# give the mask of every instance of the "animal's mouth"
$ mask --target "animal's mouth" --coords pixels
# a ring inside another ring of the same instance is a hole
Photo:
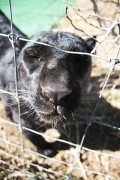
[[[42,121],[46,121],[50,123],[53,121],[57,121],[58,122],[63,120],[64,118],[65,120],[65,117],[61,115],[58,114],[46,115],[41,114],[41,117],[40,117]],[[67,119],[67,118],[66,117],[66,119]]]
[[[65,120],[66,120],[68,119],[64,116],[57,114],[53,114],[55,115],[41,115],[40,117],[40,121],[44,122],[44,123],[49,125],[53,128],[57,128],[59,125],[60,124],[65,124]]]
[[[69,113],[63,108],[59,106],[58,105],[57,109],[50,113],[47,112],[46,114],[46,112],[42,113],[40,113],[38,114],[41,120],[42,121],[46,122],[50,124],[55,123],[53,122],[59,123],[57,122],[62,122],[68,119],[68,117],[72,116],[69,114],[71,113]]]
[[[78,105],[78,97],[76,102],[74,99],[75,99],[74,96],[67,97],[63,99],[63,100],[58,103],[53,103],[49,101],[45,101],[45,100],[41,98],[41,100],[38,96],[35,98],[31,98],[31,100],[30,102],[33,108],[36,113],[38,119],[42,122],[42,121],[46,123],[52,124],[54,122],[61,122],[65,123],[65,122],[70,120],[73,119],[73,114],[76,109]]]

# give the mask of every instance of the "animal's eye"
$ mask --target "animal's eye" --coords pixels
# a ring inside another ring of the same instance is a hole
[[[25,49],[24,53],[29,56],[38,57],[39,57],[40,53],[39,52],[36,48],[30,47],[26,49]]]
[[[35,47],[29,47],[25,49],[24,53],[25,57],[24,55],[25,59],[28,58],[26,59],[31,58],[29,59],[36,61],[36,62],[40,61],[38,62],[43,61],[43,58],[42,58],[39,50]]]

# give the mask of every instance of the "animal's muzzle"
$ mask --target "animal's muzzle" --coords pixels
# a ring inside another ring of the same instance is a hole
[[[49,87],[42,87],[42,94],[47,97],[49,101],[56,104],[60,102],[62,99],[71,94],[72,90],[73,89],[66,89],[68,88],[62,89],[56,89]]]

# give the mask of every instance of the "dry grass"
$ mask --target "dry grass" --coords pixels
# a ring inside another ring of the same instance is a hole
[[[120,179],[120,134],[116,130],[103,126],[97,124],[93,124],[89,129],[87,134],[83,145],[88,148],[96,151],[113,155],[113,157],[106,156],[84,150],[81,151],[81,161],[75,162],[79,167],[83,167],[90,170],[107,174],[112,176],[116,179]],[[120,127],[120,95],[119,91],[120,85],[119,68],[117,68],[112,75],[109,80],[106,88],[104,91],[102,99],[97,109],[95,116],[96,119],[109,124]],[[83,97],[82,103],[81,114],[86,115],[91,115],[100,91],[103,86],[106,77],[109,71],[107,62],[101,60],[93,59],[93,65],[90,84],[91,83],[92,90],[88,94]],[[70,168],[63,164],[49,160],[27,152],[23,155],[27,161],[25,163],[25,168],[29,171],[39,175],[46,179],[65,179],[61,177],[56,175],[50,173],[46,173],[41,167],[47,168],[66,175],[70,173]],[[68,12],[69,17],[71,18],[77,28],[82,28],[87,34],[92,35],[100,35],[96,38],[99,40],[103,37],[101,30],[96,29],[89,25],[80,18],[80,16],[76,15],[74,10],[71,7]],[[10,125],[6,125],[6,123],[0,122],[0,137],[19,145],[20,143],[20,136],[19,132],[17,128]],[[115,39],[110,34],[104,42],[101,45],[97,50],[97,54],[108,58],[112,58],[116,56],[118,45],[110,43]],[[82,179],[87,180],[105,180],[110,178],[99,175],[82,171],[75,169],[72,175],[73,180],[78,180]],[[85,34],[81,33],[81,32],[74,29],[69,21],[64,16],[55,26],[53,30],[56,31],[67,31],[75,33],[86,38]],[[59,151],[55,158],[69,163],[73,163],[74,155],[76,153],[74,148],[72,147],[67,150],[63,150]],[[98,0],[98,6],[102,16],[112,19],[113,15],[113,9],[115,8],[115,4],[105,4],[104,7],[102,1]],[[14,170],[14,173],[9,173],[1,170],[0,176],[0,180],[5,179],[25,180],[28,179],[16,170]],[[0,141],[0,146],[1,152],[7,152],[14,156],[21,157],[21,153],[18,149]],[[76,2],[75,6],[80,9],[89,13],[93,13],[93,6],[90,0],[82,0]],[[83,120],[79,120],[82,124],[78,126],[79,130],[79,135],[76,131],[76,126],[72,126],[72,130],[75,129],[75,132],[72,131],[71,138],[72,141],[76,141],[78,135],[80,140],[80,142],[86,127]],[[2,154],[1,159],[11,164],[21,168],[22,164],[19,160],[15,160],[11,157],[9,157],[3,153]],[[32,150],[36,151],[35,147],[24,137],[24,146]],[[0,102],[0,117],[7,119],[2,102]],[[38,167],[40,168],[29,165],[28,161],[40,166]],[[98,21],[92,19],[91,17],[91,22],[98,26]],[[2,165],[0,166],[6,168],[13,170],[14,169],[6,165]],[[33,177],[29,175],[29,179],[38,179]],[[112,44],[112,48],[107,52],[106,51]],[[114,157],[119,155],[119,159]],[[119,17],[116,15],[116,19]]]

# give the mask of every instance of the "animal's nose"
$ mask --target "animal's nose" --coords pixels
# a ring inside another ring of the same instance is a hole
[[[44,96],[45,95],[48,99],[49,97],[49,101],[54,102],[58,102],[70,94],[71,94],[72,90],[73,89],[66,89],[68,88],[62,89],[58,90],[60,89],[45,88],[42,88],[42,92]]]

